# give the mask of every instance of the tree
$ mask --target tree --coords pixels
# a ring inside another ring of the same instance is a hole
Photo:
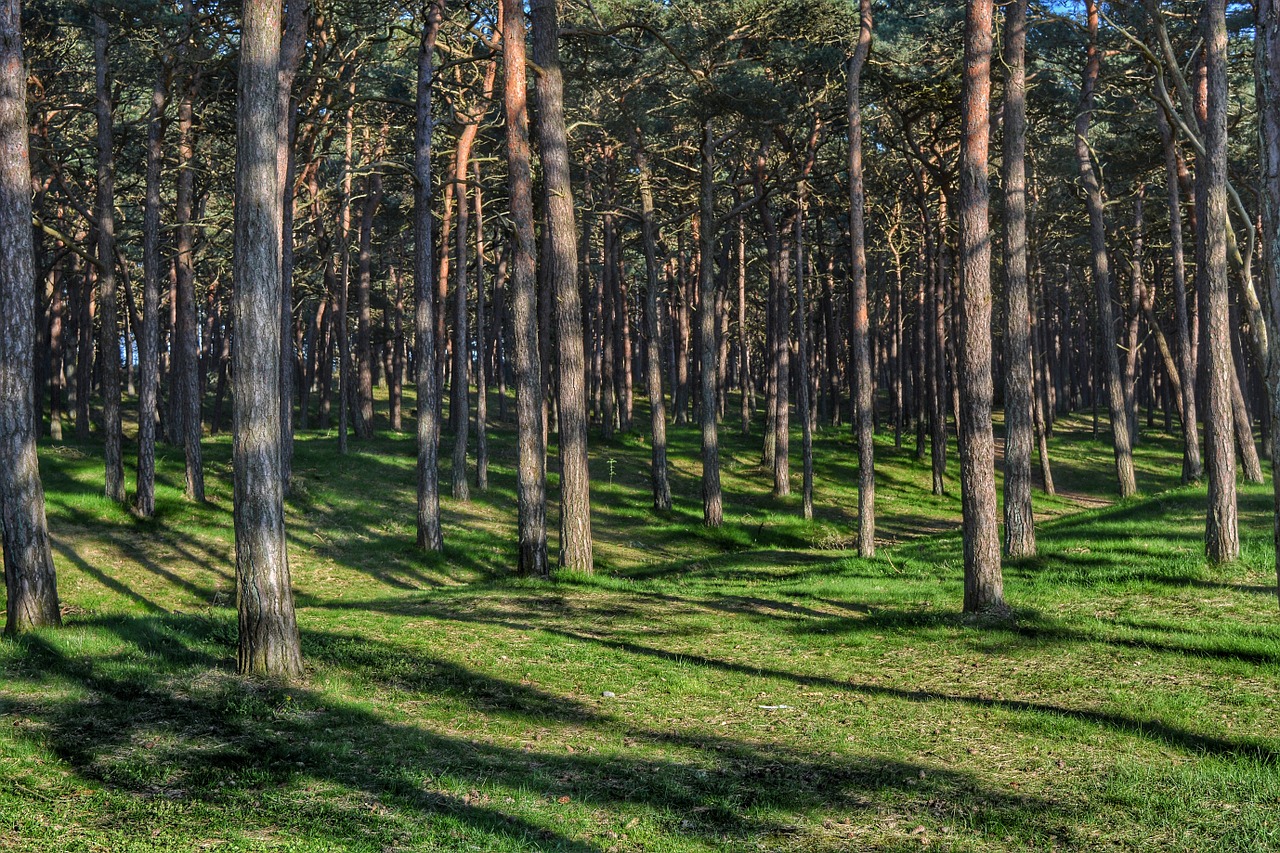
[[[32,236],[31,172],[29,164],[26,92],[27,70],[24,61],[19,0],[0,1],[0,230],[5,236],[0,243],[0,508],[7,601],[5,633],[9,635],[44,626],[57,626],[61,622],[54,565],[52,561],[37,454],[34,410],[35,262]]]
[[[860,0],[861,22],[856,51],[849,61],[847,108],[850,131],[849,165],[851,261],[852,277],[851,287],[852,345],[854,364],[854,423],[857,436],[859,459],[858,541],[859,555],[867,559],[875,555],[874,411],[873,405],[864,213],[865,197],[862,163],[861,75],[871,47],[873,24],[870,0]]]
[[[1207,96],[1206,101],[1205,155],[1203,165],[1204,221],[1199,232],[1204,242],[1201,253],[1204,268],[1200,277],[1202,282],[1206,356],[1206,470],[1208,485],[1208,508],[1206,522],[1206,552],[1211,562],[1218,563],[1234,560],[1239,554],[1233,421],[1230,394],[1234,370],[1228,307],[1227,249],[1226,232],[1229,227],[1227,204],[1227,35],[1224,0],[1206,0],[1202,21],[1205,50]]]
[[[426,551],[443,550],[443,539],[440,520],[438,460],[440,426],[434,283],[431,162],[433,124],[431,90],[434,77],[434,54],[445,0],[426,0],[417,55],[417,78],[413,167],[414,171],[414,231],[415,329],[417,413],[417,545]]]
[[[1031,454],[1033,438],[1033,386],[1031,330],[1027,264],[1026,189],[1025,162],[1026,130],[1026,77],[1025,60],[1027,0],[1015,0],[1005,9],[1004,62],[1007,72],[1004,97],[1003,170],[1005,201],[1004,231],[1006,288],[1005,347],[1005,421],[1006,425],[1004,497],[1005,553],[1011,557],[1034,556],[1036,548],[1031,498]]]
[[[958,422],[961,475],[965,578],[964,611],[970,614],[993,614],[1004,609],[994,476],[994,444],[992,415],[990,246],[987,173],[989,138],[990,69],[993,39],[993,0],[968,0],[966,11],[960,181],[959,252],[961,256],[959,370],[960,409]]]
[[[545,209],[550,251],[544,262],[548,267],[555,313],[555,334],[558,370],[557,399],[561,477],[560,549],[559,566],[572,570],[590,573],[593,569],[588,458],[584,347],[580,297],[578,291],[578,265],[577,234],[570,174],[570,161],[564,117],[564,95],[558,40],[557,0],[533,0],[530,7],[533,30],[533,60],[541,71],[536,77],[538,138],[544,175]]]
[[[1273,417],[1271,456],[1275,515],[1273,525],[1277,579],[1280,585],[1280,429],[1275,428],[1280,422],[1280,5],[1270,2],[1256,4],[1257,18],[1255,53],[1255,77],[1259,109],[1259,134],[1261,171],[1262,243],[1264,263],[1264,277],[1269,304],[1270,346],[1267,382]]]
[[[284,522],[282,437],[279,399],[282,199],[277,174],[278,70],[281,41],[281,0],[243,0],[237,107],[235,243],[235,338],[233,378],[235,384],[233,418],[234,511],[239,627],[238,671],[290,680],[302,677],[302,661],[288,565]]]
[[[545,446],[542,427],[543,406],[541,358],[538,350],[537,303],[535,267],[536,255],[532,195],[531,157],[528,126],[524,9],[520,0],[503,0],[504,101],[507,127],[507,160],[511,216],[515,233],[512,255],[511,302],[515,355],[517,432],[518,572],[540,578],[549,575],[546,536]]]

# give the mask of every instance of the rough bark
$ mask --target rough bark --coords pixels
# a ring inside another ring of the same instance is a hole
[[[1004,483],[1005,554],[1019,559],[1037,553],[1031,498],[1031,456],[1034,428],[1031,323],[1028,287],[1027,208],[1025,162],[1026,132],[1026,84],[1025,59],[1027,0],[1014,0],[1006,10],[1004,38],[1005,91],[1004,95],[1003,172],[1005,199],[1004,236],[1006,291],[1005,344],[1005,415],[1006,429]]]
[[[1225,231],[1228,226],[1227,215],[1226,173],[1227,165],[1227,38],[1224,0],[1207,0],[1202,21],[1207,83],[1207,121],[1205,131],[1205,156],[1203,164],[1204,218],[1199,231],[1204,269],[1202,275],[1206,367],[1205,447],[1208,500],[1206,523],[1206,554],[1211,562],[1220,563],[1237,559],[1239,552],[1231,381],[1233,371]]]
[[[558,44],[559,32],[556,0],[533,0],[530,6],[533,31],[533,62],[541,69],[536,79],[538,137],[544,180],[545,206],[550,252],[545,260],[552,290],[555,314],[554,339],[556,351],[561,492],[559,567],[589,573],[593,570],[587,430],[586,371],[581,302],[578,287],[578,246],[564,110],[563,83]]]
[[[190,501],[204,501],[204,483],[201,441],[202,427],[198,343],[196,329],[195,285],[195,188],[196,160],[194,106],[201,84],[201,71],[189,61],[187,83],[177,110],[179,167],[176,182],[175,218],[177,223],[175,270],[176,274],[173,340],[176,346],[170,391],[175,399],[170,433],[183,445],[185,457],[185,494]],[[184,14],[193,20],[194,16],[191,0],[184,4]]]
[[[34,423],[35,263],[32,230],[31,174],[29,165],[26,92],[27,69],[24,63],[19,0],[0,1],[0,232],[6,236],[0,243],[0,512],[3,541],[3,562],[7,596],[5,633],[9,635],[40,627],[60,624],[60,612],[37,455]]]
[[[1255,79],[1259,118],[1262,226],[1263,273],[1269,298],[1267,320],[1271,327],[1269,359],[1265,372],[1273,425],[1271,432],[1272,447],[1271,460],[1274,509],[1273,531],[1277,580],[1280,585],[1280,0],[1260,0],[1256,5]]]
[[[475,373],[477,390],[476,409],[476,486],[482,493],[488,489],[488,471],[489,467],[487,403],[488,391],[488,335],[486,321],[485,264],[485,244],[482,191],[479,164],[474,165],[474,182],[473,191],[476,241],[476,369]]]
[[[994,440],[992,428],[992,381],[989,195],[987,176],[989,137],[990,72],[993,37],[993,0],[968,0],[966,17],[960,167],[959,245],[961,258],[960,321],[958,357],[960,407],[958,420],[965,575],[964,611],[973,614],[989,614],[1004,610],[994,473]]]
[[[105,495],[120,504],[126,500],[123,470],[120,371],[120,336],[115,259],[115,236],[114,195],[115,165],[113,150],[113,124],[108,62],[109,32],[103,7],[96,3],[94,12],[95,100],[97,135],[97,256],[99,276],[99,352],[103,413],[105,473]]]
[[[849,161],[851,262],[852,281],[850,291],[854,372],[853,404],[859,456],[858,515],[858,547],[860,557],[874,557],[875,548],[874,402],[872,386],[865,230],[865,192],[862,163],[861,75],[871,47],[873,22],[870,0],[860,0],[861,22],[857,47],[850,61],[847,79],[847,111],[850,133]]]
[[[151,106],[148,116],[143,235],[144,290],[142,324],[139,339],[138,457],[136,480],[135,508],[141,517],[152,517],[155,509],[155,447],[159,374],[159,312],[161,263],[160,248],[160,216],[163,157],[164,110],[167,99],[169,70],[167,63],[160,72],[153,88]]]
[[[281,29],[281,0],[245,0],[243,8],[240,67],[238,87],[234,288],[235,321],[233,430],[234,510],[239,628],[238,671],[291,680],[302,677],[302,661],[288,565],[284,521],[280,409],[280,242],[283,216],[276,161],[278,105],[276,98]]]
[[[528,117],[524,9],[521,0],[503,0],[503,22],[504,102],[507,132],[507,158],[511,215],[515,234],[510,295],[514,340],[517,428],[518,571],[522,574],[545,578],[549,573],[546,536],[546,489],[541,356],[538,349],[536,259]]]
[[[657,238],[650,162],[638,129],[633,132],[633,145],[640,190],[643,246],[646,266],[646,297],[647,351],[646,388],[651,410],[651,483],[654,509],[661,511],[671,510],[672,502],[667,459],[666,410],[662,379],[661,337],[658,315],[659,266],[657,254]],[[747,417],[744,410],[744,432]],[[743,397],[745,407],[746,394],[744,390]]]
[[[715,141],[709,119],[703,118],[701,152],[701,181],[699,231],[699,301],[697,313],[700,354],[700,400],[699,413],[701,425],[702,490],[705,526],[714,528],[722,526],[723,516],[717,412],[717,395],[715,289],[713,264],[714,238],[716,228],[714,206],[714,171]]]
[[[1116,344],[1112,303],[1111,269],[1107,250],[1102,190],[1087,139],[1102,56],[1097,42],[1098,16],[1097,0],[1085,0],[1090,40],[1084,73],[1080,106],[1075,126],[1075,151],[1080,178],[1084,188],[1090,224],[1091,259],[1096,293],[1097,316],[1102,348],[1102,366],[1105,371],[1113,440],[1113,447],[1119,492],[1122,498],[1134,496],[1137,491],[1120,364]]]
[[[433,123],[431,93],[434,74],[434,50],[444,8],[444,0],[427,0],[418,49],[414,150],[414,255],[417,457],[417,546],[425,550],[440,551],[444,548],[440,519],[438,461],[440,426],[436,334],[435,288],[433,273],[431,147]]]

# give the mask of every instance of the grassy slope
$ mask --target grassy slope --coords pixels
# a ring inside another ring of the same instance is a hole
[[[207,444],[210,504],[192,508],[180,498],[181,454],[162,453],[158,519],[143,523],[101,499],[97,446],[45,448],[42,460],[68,627],[0,644],[0,848],[15,850],[601,850],[1104,849],[1280,849],[1280,742],[1274,725],[1280,657],[1266,489],[1242,491],[1244,560],[1213,570],[1201,558],[1203,491],[1177,487],[1177,442],[1151,437],[1139,450],[1139,482],[1150,498],[1080,511],[1080,502],[1109,492],[1110,451],[1078,421],[1062,423],[1054,443],[1056,478],[1073,499],[1038,499],[1041,558],[1006,567],[1006,594],[1019,615],[1014,625],[986,629],[962,622],[958,498],[930,496],[928,468],[886,442],[880,448],[881,557],[863,562],[843,551],[856,502],[852,447],[844,429],[819,435],[818,521],[798,520],[798,499],[772,500],[755,442],[725,431],[726,528],[701,530],[695,429],[673,430],[676,510],[658,519],[648,510],[647,447],[634,435],[591,451],[599,575],[544,584],[511,579],[514,503],[509,432],[496,437],[492,490],[466,507],[445,499],[447,553],[426,558],[413,549],[412,439],[389,435],[342,460],[319,433],[300,439],[290,518],[291,554],[309,682],[289,689],[237,679],[228,442]]]

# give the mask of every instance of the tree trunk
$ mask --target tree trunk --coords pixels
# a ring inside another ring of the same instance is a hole
[[[847,113],[850,131],[849,161],[851,262],[852,276],[850,295],[852,323],[852,345],[854,365],[854,423],[857,435],[859,464],[858,505],[858,551],[862,558],[874,557],[875,551],[874,405],[870,351],[870,330],[864,217],[865,195],[862,162],[862,118],[860,100],[861,75],[870,50],[873,30],[871,0],[860,0],[861,22],[857,47],[850,61],[847,79]]]
[[[988,614],[1004,610],[994,471],[994,443],[992,427],[991,316],[988,167],[990,79],[990,68],[993,37],[993,0],[968,0],[966,16],[960,175],[959,241],[962,270],[958,364],[960,403],[958,424],[961,479],[965,575],[964,611],[973,614]]]
[[[155,436],[157,417],[157,407],[159,352],[159,312],[161,263],[160,248],[160,215],[163,154],[164,111],[168,93],[169,65],[165,62],[153,87],[151,107],[148,117],[143,236],[144,291],[142,328],[139,343],[140,387],[138,406],[138,458],[136,488],[136,510],[143,518],[152,517],[155,509]]]
[[[488,491],[488,470],[489,466],[487,413],[488,373],[487,359],[488,345],[486,319],[485,272],[485,246],[482,191],[479,163],[474,165],[474,182],[473,191],[476,240],[476,378],[477,391],[476,412],[476,487],[482,492]]]
[[[1272,417],[1272,448],[1271,459],[1274,515],[1273,534],[1277,579],[1280,583],[1280,3],[1271,0],[1256,3],[1257,19],[1255,49],[1255,69],[1256,101],[1259,106],[1260,158],[1261,172],[1262,244],[1269,311],[1266,319],[1270,326],[1270,350],[1265,372]]]
[[[521,0],[502,0],[504,17],[503,28],[504,95],[510,204],[515,240],[513,250],[511,302],[514,337],[517,404],[517,449],[518,571],[525,576],[545,577],[549,575],[546,535],[546,489],[541,356],[538,349],[537,283],[535,270],[536,256],[532,194],[531,159],[528,127],[524,8]]]
[[[1031,497],[1031,454],[1034,430],[1031,319],[1028,289],[1027,209],[1025,163],[1026,131],[1026,86],[1025,57],[1027,0],[1015,0],[1006,10],[1004,40],[1004,61],[1007,76],[1004,95],[1003,174],[1005,197],[1004,236],[1006,287],[1005,364],[1005,417],[1006,427],[1004,481],[1005,554],[1012,558],[1028,557],[1037,553]]]
[[[238,671],[291,680],[302,677],[302,662],[290,581],[284,522],[280,410],[281,285],[280,256],[282,211],[277,169],[277,72],[280,50],[281,0],[244,0],[237,107],[235,254],[234,440],[233,455],[235,490],[234,512],[239,623]]]
[[[34,424],[35,263],[32,230],[31,178],[29,161],[26,92],[27,69],[24,61],[18,0],[0,1],[0,232],[6,236],[0,243],[0,509],[7,602],[6,635],[61,623],[55,573],[47,527],[44,494],[39,471]]]
[[[652,440],[651,457],[651,480],[654,510],[669,511],[672,505],[667,458],[666,411],[662,380],[661,336],[658,315],[659,270],[651,168],[639,131],[635,129],[633,133],[633,143],[640,188],[643,247],[646,265],[646,297],[647,353],[646,388],[650,403]],[[744,390],[744,432],[747,424],[746,397]]]
[[[96,3],[94,14],[94,44],[96,83],[95,109],[97,128],[97,259],[99,266],[100,331],[98,356],[101,364],[105,470],[105,495],[112,500],[123,504],[126,498],[123,469],[120,373],[120,333],[118,315],[115,258],[114,180],[115,176],[111,96],[107,60],[109,32],[102,5]]]
[[[1207,0],[1202,21],[1207,83],[1207,120],[1203,169],[1204,219],[1199,230],[1204,268],[1201,279],[1205,314],[1206,380],[1206,469],[1208,484],[1208,508],[1206,520],[1206,552],[1210,562],[1221,563],[1237,559],[1239,551],[1231,391],[1233,366],[1228,308],[1229,294],[1225,232],[1227,226],[1227,37],[1224,0]]]
[[[277,72],[277,108],[276,146],[277,172],[282,209],[281,248],[280,254],[281,276],[281,338],[280,383],[282,475],[287,493],[291,478],[293,455],[293,405],[296,381],[296,357],[293,338],[294,210],[295,159],[294,146],[297,133],[297,108],[292,93],[293,84],[305,51],[310,4],[310,0],[286,0],[285,27]]]
[[[204,484],[201,442],[202,434],[200,371],[196,325],[195,288],[195,180],[196,168],[194,103],[201,86],[201,71],[193,64],[188,64],[189,79],[178,108],[178,173],[176,183],[175,217],[177,222],[176,269],[176,305],[173,337],[176,344],[171,390],[176,402],[170,432],[179,438],[185,453],[185,494],[190,501],[204,501]],[[185,0],[184,13],[191,19],[194,15],[190,0]]]
[[[556,0],[533,0],[530,6],[533,31],[533,61],[541,69],[536,78],[538,136],[544,179],[546,226],[549,232],[550,253],[546,260],[555,310],[555,341],[558,376],[559,449],[561,474],[560,548],[558,563],[563,568],[586,573],[593,572],[587,429],[585,349],[583,343],[581,299],[578,288],[578,238],[570,173],[570,161],[564,117],[563,83],[558,44],[559,34]]]
[[[714,206],[714,170],[715,142],[709,118],[704,118],[702,128],[701,155],[701,181],[699,231],[699,302],[697,314],[699,331],[700,363],[700,402],[702,478],[702,492],[704,511],[704,526],[717,529],[723,522],[723,514],[717,420],[715,283],[713,266],[714,238],[716,228]]]
[[[1106,246],[1106,234],[1101,186],[1092,159],[1087,137],[1093,109],[1094,94],[1100,72],[1101,52],[1097,43],[1098,17],[1098,0],[1086,0],[1086,6],[1090,39],[1083,81],[1080,106],[1075,127],[1075,150],[1079,172],[1084,186],[1090,223],[1091,252],[1102,352],[1102,365],[1105,371],[1113,437],[1113,446],[1119,491],[1122,498],[1134,496],[1137,490],[1121,371],[1117,352],[1112,304],[1110,263]],[[1095,388],[1094,398],[1096,406],[1097,392]]]
[[[433,124],[431,91],[434,75],[434,50],[444,8],[444,0],[427,0],[418,51],[414,149],[414,230],[415,332],[417,443],[417,546],[425,550],[443,551],[439,503],[438,458],[440,427],[437,356],[435,288],[433,278],[431,146]]]

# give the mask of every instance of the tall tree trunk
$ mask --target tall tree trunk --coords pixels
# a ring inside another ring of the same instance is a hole
[[[861,75],[870,50],[873,31],[871,0],[860,0],[860,28],[857,46],[850,60],[847,78],[847,113],[850,131],[849,161],[851,262],[852,277],[850,294],[852,323],[852,344],[854,367],[854,423],[857,435],[859,464],[858,503],[858,548],[860,557],[869,558],[875,555],[874,400],[872,387],[865,231],[865,192],[862,163]]]
[[[1102,56],[1097,41],[1099,0],[1085,0],[1090,40],[1084,73],[1080,106],[1075,124],[1075,150],[1078,168],[1084,188],[1090,223],[1091,252],[1102,352],[1102,365],[1105,370],[1118,484],[1121,497],[1132,497],[1137,491],[1121,371],[1117,352],[1112,304],[1110,263],[1107,251],[1102,191],[1087,139]]]
[[[97,126],[97,259],[99,266],[100,333],[99,344],[105,450],[105,495],[112,500],[123,504],[126,498],[123,469],[120,373],[120,332],[118,316],[115,259],[114,170],[112,108],[107,54],[109,33],[102,4],[94,4],[94,44],[96,83],[95,109]]]
[[[138,404],[138,460],[136,486],[136,509],[142,517],[152,517],[155,509],[155,436],[157,417],[159,350],[159,312],[161,263],[160,248],[160,216],[163,157],[164,110],[167,99],[170,68],[166,62],[160,71],[153,89],[151,106],[148,117],[143,236],[144,291],[142,328],[139,343],[140,389]]]
[[[433,124],[431,90],[434,77],[434,51],[444,9],[444,0],[426,0],[418,53],[414,149],[414,228],[415,334],[417,442],[417,546],[425,550],[443,551],[439,503],[438,455],[440,430],[437,335],[433,248],[431,149]]]
[[[276,146],[277,172],[282,208],[281,248],[280,254],[281,276],[281,339],[280,384],[282,476],[287,493],[291,479],[293,456],[293,405],[296,381],[296,356],[293,343],[294,207],[295,164],[294,145],[297,133],[297,107],[291,91],[305,51],[310,0],[286,0],[287,8],[284,14],[284,31],[277,74],[277,109]]]
[[[355,390],[358,407],[355,423],[357,436],[365,441],[373,438],[373,383],[374,358],[371,339],[372,241],[375,213],[381,202],[383,191],[382,178],[374,164],[380,160],[385,149],[386,137],[389,126],[384,126],[381,138],[377,144],[371,147],[366,139],[365,151],[366,166],[370,171],[366,179],[359,226],[357,268],[357,343],[356,347],[357,379]]]
[[[485,268],[485,243],[481,178],[479,164],[475,162],[473,191],[476,241],[476,381],[477,390],[476,413],[476,487],[482,492],[488,491],[488,470],[489,466],[487,412],[488,380],[488,366],[487,362],[488,342],[486,319]]]
[[[958,424],[961,479],[965,575],[964,611],[976,615],[1004,610],[994,468],[994,441],[992,427],[992,381],[989,195],[987,176],[989,137],[990,68],[993,39],[993,0],[968,0],[966,16],[960,175],[959,243],[962,268],[958,365],[960,404]]]
[[[721,527],[723,514],[717,420],[715,283],[713,265],[714,239],[716,227],[714,205],[714,172],[715,142],[709,117],[702,122],[700,215],[699,220],[699,296],[698,315],[700,358],[700,400],[702,479],[702,492],[704,511],[704,525],[711,528]]]
[[[0,1],[0,232],[6,236],[0,243],[0,509],[4,571],[7,597],[5,634],[61,623],[55,573],[47,527],[44,494],[39,471],[34,424],[35,263],[32,230],[31,178],[29,161],[26,92],[27,70],[23,55],[19,0]]]
[[[541,69],[536,78],[538,138],[544,177],[545,207],[550,250],[546,261],[556,316],[554,332],[558,378],[559,448],[561,476],[560,548],[558,563],[562,568],[589,573],[593,571],[587,430],[585,349],[583,343],[582,313],[578,282],[578,237],[570,175],[570,160],[565,126],[563,84],[558,45],[559,31],[556,0],[532,0],[530,7],[533,32],[533,61]]]
[[[1255,69],[1256,101],[1259,106],[1260,164],[1260,190],[1262,214],[1262,240],[1264,275],[1268,295],[1269,311],[1266,319],[1270,326],[1270,350],[1265,372],[1272,417],[1272,445],[1271,460],[1274,509],[1273,537],[1277,578],[1280,583],[1280,4],[1274,0],[1263,0],[1256,4],[1257,18],[1255,46]]]
[[[1003,161],[1005,200],[1004,235],[1006,287],[1005,366],[1005,420],[1006,424],[1004,497],[1005,553],[1014,558],[1032,556],[1037,552],[1031,498],[1031,454],[1034,430],[1031,319],[1028,288],[1027,208],[1025,162],[1026,132],[1026,86],[1025,57],[1027,0],[1015,0],[1006,9],[1004,40],[1004,63],[1007,70],[1004,100]]]
[[[549,573],[546,536],[546,489],[541,356],[538,349],[536,259],[528,121],[524,7],[520,0],[502,0],[504,16],[503,27],[504,99],[507,134],[507,154],[511,214],[515,233],[511,300],[516,367],[517,426],[518,571],[522,574],[545,578]]]
[[[170,431],[181,441],[185,455],[185,494],[190,501],[204,501],[204,484],[201,442],[202,430],[200,378],[195,299],[195,187],[196,161],[194,103],[201,86],[201,71],[192,63],[188,63],[188,80],[178,107],[178,171],[176,183],[175,217],[177,222],[176,267],[176,304],[173,335],[176,351],[170,391],[176,400]],[[195,19],[191,0],[186,0],[183,11],[190,21]]]
[[[1228,309],[1229,294],[1225,232],[1229,225],[1227,218],[1227,36],[1224,0],[1207,0],[1202,21],[1207,83],[1207,119],[1203,173],[1205,219],[1200,230],[1204,268],[1202,279],[1205,316],[1206,374],[1206,468],[1208,484],[1208,510],[1206,520],[1206,553],[1211,562],[1218,563],[1234,560],[1239,556],[1235,463],[1231,401],[1232,362],[1231,337]]]
[[[235,490],[234,512],[239,623],[238,671],[292,680],[302,677],[302,662],[290,581],[284,522],[280,410],[280,243],[283,218],[276,163],[278,104],[276,99],[281,29],[281,0],[244,0],[237,113],[235,252],[234,440],[233,455]]]
[[[638,130],[634,128],[632,138],[640,188],[643,247],[646,265],[646,297],[647,351],[646,390],[650,401],[652,442],[651,451],[651,481],[654,509],[661,511],[670,511],[672,504],[667,458],[666,411],[662,380],[661,338],[658,314],[659,265],[657,255],[657,239],[650,163]],[[745,394],[744,390],[744,430],[746,429]]]

